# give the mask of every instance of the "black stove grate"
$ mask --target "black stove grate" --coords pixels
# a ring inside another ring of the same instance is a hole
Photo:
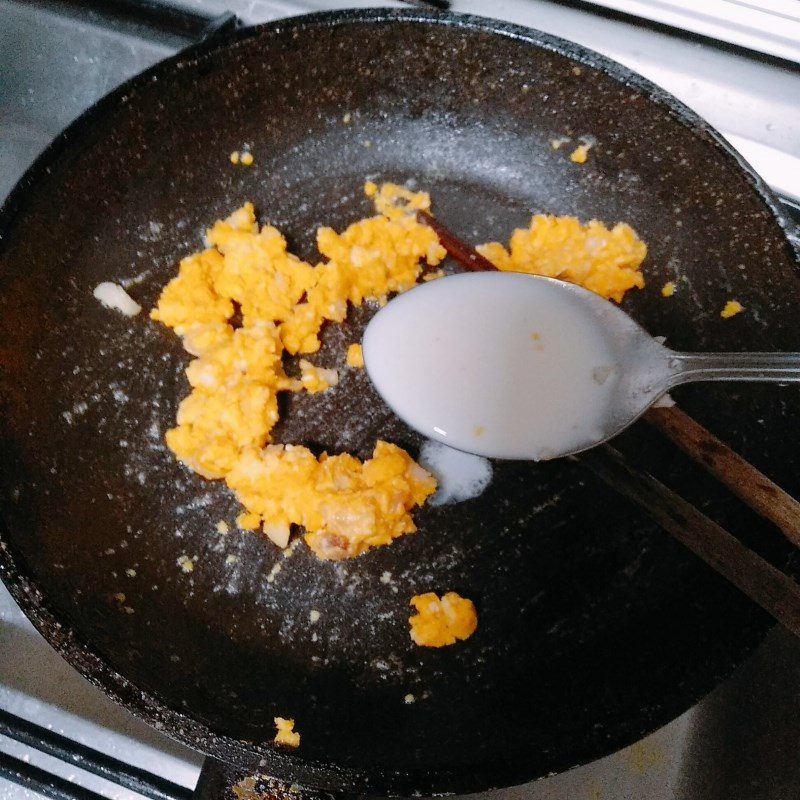
[[[0,708],[0,734],[34,749],[152,800],[192,800],[192,791],[149,772],[113,758],[62,735],[29,722]],[[0,776],[55,800],[103,800],[102,796],[81,786],[49,773],[14,756],[0,752]]]

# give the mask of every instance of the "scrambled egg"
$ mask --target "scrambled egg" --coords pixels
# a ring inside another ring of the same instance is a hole
[[[207,479],[223,479],[245,507],[236,520],[240,529],[260,530],[279,547],[287,547],[292,525],[304,526],[307,545],[322,559],[348,559],[416,529],[410,512],[436,490],[436,481],[401,448],[380,440],[366,463],[348,454],[317,457],[304,446],[271,444],[271,432],[279,418],[278,392],[320,392],[338,384],[338,373],[301,359],[299,379],[284,373],[283,354],[313,354],[320,348],[319,330],[327,322],[343,322],[350,306],[369,300],[384,304],[390,294],[405,291],[417,284],[425,265],[436,267],[447,254],[432,229],[417,220],[416,211],[430,209],[430,196],[394,185],[367,183],[363,189],[373,200],[378,215],[353,223],[340,233],[324,226],[317,231],[317,247],[325,260],[313,266],[290,253],[284,237],[274,226],[257,224],[253,205],[249,202],[207,231],[207,248],[182,260],[178,274],[163,290],[151,317],[175,330],[194,359],[185,370],[192,391],[178,406],[177,425],[166,433],[166,442],[179,460]],[[647,250],[630,227],[620,223],[610,230],[596,220],[582,226],[574,217],[534,216],[528,229],[514,231],[508,250],[494,242],[478,249],[501,269],[540,274],[571,280],[618,302],[629,288],[645,284],[639,268]],[[411,629],[418,630],[421,643],[471,635],[475,622],[473,605],[450,592],[440,601],[433,594],[414,599],[424,605]],[[347,365],[363,366],[361,347],[356,344],[348,348]],[[238,311],[243,324],[236,329],[231,321]]]
[[[743,305],[738,300],[730,300],[729,299],[720,313],[720,316],[725,319],[732,317],[742,312],[744,309]]]
[[[294,730],[295,723],[294,719],[287,719],[280,717],[275,717],[274,721],[277,731],[276,735],[274,739],[275,744],[296,748],[300,743],[300,734]]]
[[[411,638],[417,645],[431,647],[441,647],[454,644],[458,640],[466,640],[477,630],[477,614],[473,603],[454,592],[448,592],[439,598],[434,592],[413,596],[410,602],[418,613],[409,618]]]
[[[296,524],[306,527],[305,540],[315,554],[322,559],[339,559],[357,556],[371,547],[387,544],[397,537],[416,530],[409,511],[422,503],[436,489],[436,481],[402,449],[390,443],[377,441],[372,458],[363,463],[349,454],[315,457],[306,447],[289,445],[270,445],[264,448],[250,448],[244,451],[226,477],[226,482],[257,521],[262,523],[265,534],[274,541],[288,541],[290,526]]]
[[[644,287],[644,278],[639,269],[648,249],[629,225],[620,222],[610,230],[601,222],[594,220],[582,225],[577,218],[568,216],[534,215],[528,228],[515,230],[511,237],[508,251],[502,244],[495,242],[477,246],[477,250],[501,270],[529,273],[556,278],[578,284],[607,298],[620,302],[628,289]]]
[[[435,267],[446,255],[434,232],[415,218],[414,210],[430,208],[429,196],[395,186],[366,184],[380,214],[353,224],[340,234],[327,227],[318,231],[318,248],[327,259],[314,267],[288,252],[285,238],[272,226],[259,227],[250,202],[207,231],[208,248],[182,260],[177,277],[166,286],[151,316],[182,336],[185,348],[195,358],[185,371],[192,391],[179,405],[176,427],[166,433],[166,443],[179,459],[197,473],[209,479],[224,479],[246,508],[236,521],[241,529],[261,530],[280,547],[288,545],[290,525],[304,525],[308,545],[322,559],[347,559],[416,529],[409,512],[435,491],[436,481],[400,448],[378,441],[372,458],[364,463],[349,455],[315,457],[305,446],[270,446],[270,434],[278,419],[278,391],[323,391],[339,382],[337,373],[302,359],[300,379],[288,378],[282,366],[283,353],[310,354],[320,349],[319,332],[325,321],[342,322],[350,304],[358,305],[368,299],[384,302],[390,293],[411,289],[423,272],[423,261]],[[242,326],[235,329],[230,322],[237,308],[241,311]]]
[[[670,281],[670,282],[665,283],[661,290],[662,296],[666,298],[670,297],[674,295],[676,290],[676,286],[674,282]]]

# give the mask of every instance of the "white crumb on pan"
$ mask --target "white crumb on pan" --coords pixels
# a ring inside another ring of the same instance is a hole
[[[121,285],[111,282],[102,282],[95,287],[92,295],[98,300],[107,308],[116,310],[127,316],[134,316],[141,312],[142,307],[132,299]]]
[[[272,584],[275,580],[275,579],[282,568],[281,562],[275,562],[272,567],[266,579],[267,583]]]
[[[437,506],[465,501],[480,496],[492,480],[492,463],[486,458],[454,449],[435,441],[427,441],[421,449],[419,463],[436,477],[438,484],[437,490],[428,503],[433,506]]]
[[[194,559],[184,554],[179,557],[176,562],[183,572],[187,574],[193,572],[195,565],[196,555]]]

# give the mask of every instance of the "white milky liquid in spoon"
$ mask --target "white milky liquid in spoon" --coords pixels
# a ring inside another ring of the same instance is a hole
[[[603,427],[619,375],[612,345],[602,324],[556,282],[525,275],[506,275],[499,282],[494,273],[457,275],[430,282],[395,298],[373,318],[364,336],[363,349],[367,371],[378,392],[402,419],[428,437],[479,455],[518,459],[544,459],[586,446],[603,437]]]

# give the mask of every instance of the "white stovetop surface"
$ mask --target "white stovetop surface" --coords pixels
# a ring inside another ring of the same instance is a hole
[[[498,793],[505,800],[587,800],[728,798],[781,800],[800,796],[800,771],[795,746],[800,703],[800,644],[776,630],[752,660],[727,686],[652,736],[608,758],[530,786]],[[600,17],[543,0],[454,0],[456,9],[524,24],[580,42],[618,60],[664,86],[722,130],[776,189],[800,198],[800,73]],[[171,47],[73,21],[9,0],[0,0],[0,118],[0,199],[43,146],[80,111],[127,76],[170,54]],[[0,584],[0,707],[189,787],[195,784],[201,758],[141,723],[76,674],[37,634]],[[327,8],[376,5],[355,0],[183,0],[206,11],[233,10],[248,23]],[[23,748],[0,736],[0,750],[17,754],[118,800],[137,796]],[[35,797],[16,786],[0,781],[0,800]]]

